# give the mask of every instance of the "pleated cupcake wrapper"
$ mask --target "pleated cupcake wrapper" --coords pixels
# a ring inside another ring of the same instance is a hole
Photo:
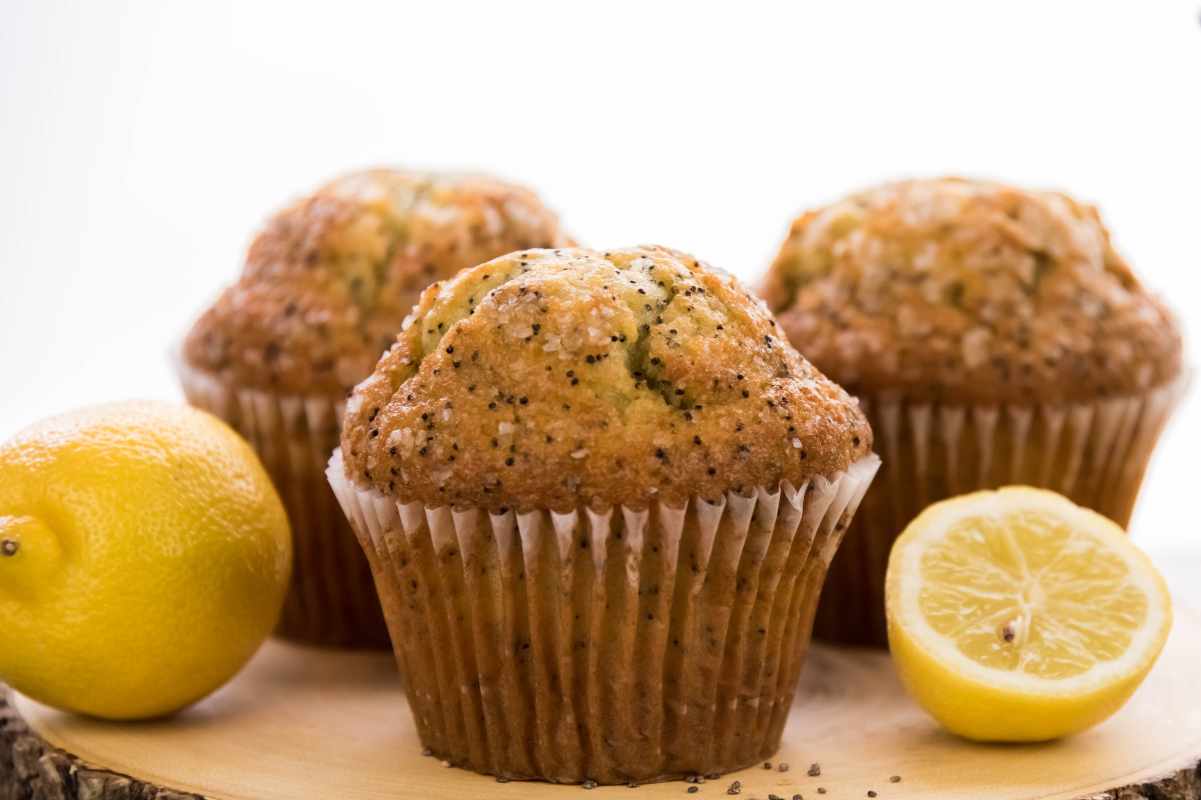
[[[422,743],[435,754],[463,767],[510,778],[540,778],[561,782],[623,783],[742,768],[777,750],[809,640],[812,615],[830,559],[880,463],[871,455],[836,476],[709,501],[695,497],[680,509],[653,503],[651,508],[491,513],[398,502],[348,481],[337,451],[326,473],[373,566]]]
[[[832,566],[815,624],[816,637],[860,644],[886,645],[883,589],[888,557],[894,541],[908,523],[930,503],[970,491],[1019,484],[1051,489],[1126,526],[1129,519],[1154,446],[1190,380],[1187,376],[1141,395],[1103,400],[1090,404],[996,405],[955,405],[906,402],[883,396],[859,398],[869,418],[884,465]]]
[[[294,551],[292,580],[277,631],[280,636],[308,643],[329,646],[387,648],[389,640],[368,563],[323,475],[330,450],[337,445],[345,403],[342,397],[284,395],[232,386],[211,374],[188,366],[177,358],[176,368],[188,402],[221,418],[248,440],[270,474],[287,512],[293,532]]]

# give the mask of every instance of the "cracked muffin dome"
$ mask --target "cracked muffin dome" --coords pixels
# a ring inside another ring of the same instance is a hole
[[[369,373],[379,354],[391,344],[403,320],[427,285],[463,269],[512,250],[570,244],[554,216],[531,191],[487,176],[409,172],[391,169],[372,169],[342,176],[274,215],[252,242],[242,275],[195,324],[184,343],[183,354],[186,363],[247,387],[294,394],[342,394]]]
[[[853,392],[895,392],[914,399],[966,402],[1068,402],[1139,393],[1174,379],[1181,370],[1181,336],[1169,310],[1140,284],[1123,258],[1115,250],[1095,208],[1059,193],[1023,190],[991,182],[948,178],[897,182],[868,190],[798,217],[771,268],[762,291],[792,341],[817,366]]]
[[[692,495],[713,498],[728,490],[745,491],[789,481],[796,487],[818,474],[831,477],[871,451],[871,432],[855,401],[788,346],[771,314],[734,279],[680,252],[658,246],[598,252],[586,249],[533,250],[505,255],[427,289],[396,342],[348,401],[341,447],[348,479],[399,499],[435,506],[564,510],[578,506],[644,506],[656,498],[678,506]]]

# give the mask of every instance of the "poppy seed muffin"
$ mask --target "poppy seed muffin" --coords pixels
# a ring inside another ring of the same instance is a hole
[[[1114,247],[1096,209],[1061,193],[1024,190],[990,182],[950,178],[904,181],[868,190],[798,217],[769,272],[763,292],[793,344],[826,373],[862,399],[882,444],[885,466],[832,570],[819,616],[818,636],[884,644],[883,573],[892,539],[925,504],[961,492],[1018,482],[1051,488],[1126,525],[1151,451],[1172,404],[1181,371],[1182,336],[1165,305],[1142,286]]]
[[[316,644],[387,647],[388,637],[366,562],[330,492],[322,474],[330,450],[335,446],[346,392],[369,373],[382,352],[393,342],[402,322],[426,285],[513,249],[569,244],[555,217],[530,191],[486,176],[417,173],[390,169],[373,169],[342,176],[274,215],[251,243],[242,274],[195,323],[183,342],[180,374],[189,401],[216,413],[247,437],[260,453],[288,508],[296,541],[296,571],[279,629],[280,635]]]
[[[329,477],[373,563],[423,744],[455,764],[505,777],[619,783],[736,769],[775,751],[807,644],[812,611],[829,558],[876,468],[871,431],[857,405],[788,346],[771,314],[733,279],[676,250],[643,247],[600,252],[582,249],[530,250],[499,257],[427,290],[394,345],[349,399],[340,449],[331,463]]]

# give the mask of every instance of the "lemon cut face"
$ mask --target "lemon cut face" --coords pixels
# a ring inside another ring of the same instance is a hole
[[[1149,671],[1163,646],[1171,624],[1171,602],[1160,574],[1115,523],[1052,492],[1022,486],[961,496],[930,507],[911,523],[894,547],[886,580],[890,643],[900,676],[915,698],[949,730],[973,739],[1019,741],[1051,739],[1080,731],[1108,717],[1123,704]]]

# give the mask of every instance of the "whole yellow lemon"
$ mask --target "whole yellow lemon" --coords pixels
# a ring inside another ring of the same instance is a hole
[[[42,703],[99,717],[129,719],[163,715],[189,705],[221,686],[244,665],[275,625],[285,596],[292,559],[290,531],[283,507],[265,471],[250,447],[222,422],[203,411],[162,403],[128,402],[80,410],[37,423],[0,447],[0,680]]]

